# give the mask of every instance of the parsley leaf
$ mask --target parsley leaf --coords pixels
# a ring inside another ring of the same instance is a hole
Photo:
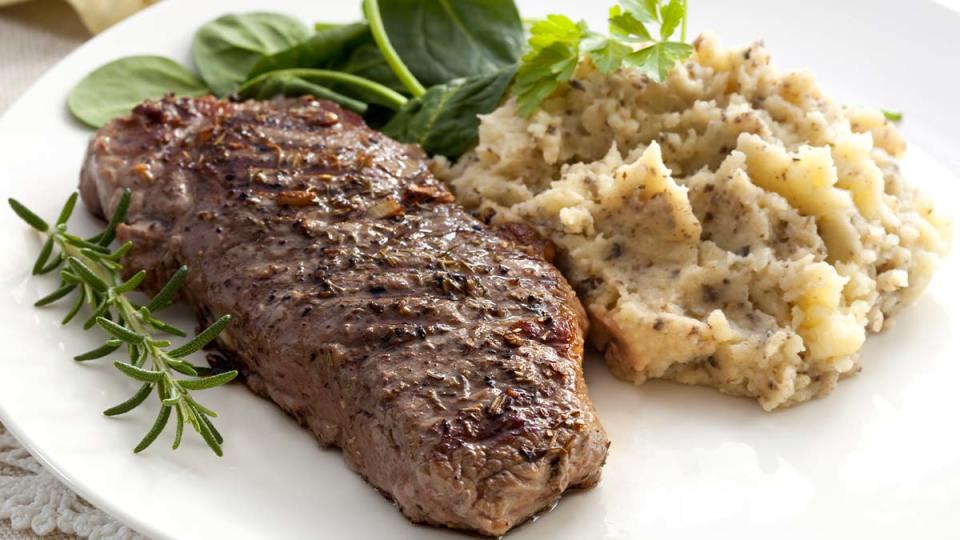
[[[609,37],[590,31],[583,21],[575,22],[562,15],[550,15],[545,19],[534,22],[530,27],[529,50],[522,58],[512,92],[516,96],[518,113],[526,118],[562,84],[570,81],[583,54],[589,55],[597,69],[604,74],[612,72],[624,65],[635,67],[654,81],[663,83],[674,67],[692,54],[693,48],[684,42],[686,14],[686,0],[622,0],[609,10]],[[655,35],[648,30],[646,24],[659,24],[659,32]],[[681,41],[669,41],[679,26],[681,30]]]
[[[660,42],[630,54],[625,59],[625,63],[635,67],[652,79],[659,82],[665,81],[670,71],[677,63],[690,56],[692,52],[692,45],[676,42]]]
[[[591,58],[598,69],[605,74],[611,73],[620,67],[627,56],[632,53],[632,49],[628,46],[616,40],[605,38],[601,44],[597,47],[589,50]]]
[[[610,8],[609,15],[609,31],[612,35],[627,41],[649,42],[654,40],[643,23],[630,12],[624,12],[619,5]]]
[[[620,4],[630,13],[642,22],[652,23],[660,21],[659,10],[660,1],[656,0],[621,0]]]
[[[562,83],[570,80],[579,60],[581,42],[588,32],[584,22],[576,23],[564,15],[550,15],[545,19],[537,21],[530,27],[529,51],[522,57],[513,90],[518,102],[518,112],[523,116],[528,116]]]
[[[684,0],[670,0],[666,6],[662,6],[660,12],[662,21],[660,31],[660,36],[661,40],[668,40],[673,34],[686,16],[686,8]]]
[[[903,117],[903,113],[895,111],[887,110],[882,110],[884,117],[888,120],[895,123],[902,121]]]
[[[530,29],[531,36],[528,43],[532,53],[545,48],[556,42],[560,42],[575,46],[583,38],[586,31],[586,26],[584,22],[575,23],[565,15],[548,15],[545,19],[534,22]]]
[[[519,114],[524,117],[528,116],[562,83],[570,80],[579,60],[579,40],[575,45],[558,41],[538,50],[533,50],[523,57],[512,92],[517,96]]]

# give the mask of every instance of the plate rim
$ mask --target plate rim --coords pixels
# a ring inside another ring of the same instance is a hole
[[[0,400],[0,421],[8,433],[48,472],[57,480],[69,489],[90,503],[97,509],[116,521],[139,534],[153,538],[170,538],[161,531],[154,530],[134,514],[114,505],[86,484],[78,480],[69,472],[55,463],[46,450],[28,435],[6,409],[3,400]],[[185,2],[185,0],[168,0],[153,3],[88,39],[47,69],[20,94],[6,109],[0,117],[0,128],[6,125],[13,112],[20,107],[34,88],[44,85],[47,79],[64,65],[105,39],[109,38],[113,32],[134,21],[153,16],[154,13]]]
[[[123,525],[138,533],[154,538],[172,538],[165,532],[151,527],[134,512],[125,510],[126,506],[114,505],[90,486],[78,480],[67,470],[61,467],[50,457],[45,449],[31,438],[4,406],[4,401],[0,399],[0,421],[17,442],[55,478],[69,489],[89,502],[96,508]],[[43,86],[49,78],[65,64],[69,63],[102,41],[109,39],[113,33],[136,21],[154,16],[158,13],[170,10],[175,11],[187,4],[188,0],[167,0],[154,3],[87,40],[58,61],[49,68],[17,96],[0,116],[0,130],[6,125],[13,112],[17,110],[36,87]],[[923,0],[923,2],[941,9],[956,20],[960,20],[960,11],[935,0]],[[956,175],[952,167],[937,157],[936,161]],[[957,251],[958,246],[954,245],[951,251]],[[957,223],[954,223],[954,234],[957,230]],[[115,56],[119,58],[123,54],[118,52]]]

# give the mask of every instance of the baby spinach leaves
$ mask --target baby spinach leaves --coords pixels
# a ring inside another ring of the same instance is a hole
[[[328,70],[295,68],[283,70],[267,72],[245,83],[238,92],[242,98],[266,99],[278,95],[294,96],[309,95],[331,100],[359,113],[367,112],[367,103],[373,103],[396,110],[401,108],[407,101],[404,96],[372,81],[346,73]]]
[[[241,86],[237,93],[243,99],[253,99],[264,100],[280,95],[291,97],[310,95],[322,99],[327,99],[355,112],[362,114],[367,111],[367,103],[333,91],[324,85],[325,81],[321,78],[313,77],[303,72],[308,70],[291,69],[269,72],[253,79]]]
[[[524,39],[522,23],[513,0],[389,0],[380,3],[380,10],[387,36],[400,57],[423,86],[442,84],[457,78],[494,73],[519,61]]]
[[[393,72],[370,35],[370,41],[357,47],[350,52],[349,56],[333,64],[329,68],[349,73],[376,81],[399,92],[405,92],[405,87]]]
[[[356,47],[371,40],[368,26],[362,22],[353,24],[329,26],[319,30],[308,38],[280,51],[260,57],[244,77],[252,78],[269,71],[294,68],[327,68],[338,61]]]
[[[444,84],[434,86],[421,96],[412,100],[383,127],[382,131],[395,139],[419,144],[427,153],[456,158],[475,144],[478,137],[479,115],[493,111],[500,103],[507,88],[514,76],[515,66],[509,66],[497,72],[466,78],[455,79]]]
[[[361,0],[365,20],[350,24],[318,23],[310,30],[293,17],[271,13],[229,14],[203,25],[194,36],[192,54],[201,79],[170,60],[154,57],[133,57],[103,66],[82,81],[71,93],[70,107],[76,117],[97,127],[147,98],[158,98],[168,91],[186,95],[237,93],[241,98],[268,99],[277,95],[308,95],[331,100],[365,116],[366,120],[399,140],[420,143],[428,152],[455,158],[476,142],[479,116],[497,108],[512,85],[520,115],[529,116],[558,86],[571,80],[582,55],[587,55],[604,74],[626,65],[637,67],[655,81],[664,81],[669,71],[693,51],[684,41],[686,21],[686,0],[622,0],[609,11],[609,36],[592,31],[584,24],[556,14],[531,24],[528,48],[524,49],[524,28],[513,0]],[[671,41],[679,28],[681,41]]]
[[[93,127],[99,127],[113,118],[129,113],[131,109],[146,99],[158,99],[168,92],[183,96],[204,95],[210,93],[205,84],[186,68],[169,59],[156,56],[134,56],[116,60],[98,68],[82,79],[71,91],[68,98],[69,111],[79,120]]]
[[[522,24],[511,0],[463,0],[453,3],[446,0],[392,0],[381,8],[376,0],[364,0],[364,9],[374,38],[386,61],[414,98],[382,128],[384,132],[401,141],[418,143],[429,153],[456,158],[476,142],[480,114],[491,112],[499,105],[514,75],[523,33]],[[432,85],[427,89],[422,88],[421,80]]]
[[[363,114],[374,124],[385,123],[383,131],[401,141],[420,143],[428,153],[457,157],[476,142],[480,114],[489,113],[499,105],[513,78],[523,41],[522,25],[512,0],[394,0],[383,2],[363,0],[366,22],[342,25],[321,23],[315,26],[317,32],[309,38],[288,48],[260,58],[249,72],[250,80],[239,89],[240,97],[264,99],[278,94],[293,95],[309,94],[332,100]],[[357,77],[350,83],[331,77],[336,72]],[[382,117],[383,112],[399,108],[399,112]],[[377,85],[355,84],[361,78]],[[401,94],[414,95],[409,101]]]
[[[257,61],[248,75],[249,80],[269,71],[296,68],[310,68],[340,71],[369,79],[399,91],[404,91],[404,87],[393,73],[374,42],[369,26],[364,22],[342,25],[319,25],[315,34],[309,38],[289,48],[271,55],[264,56]]]
[[[422,95],[425,91],[424,86],[420,83],[400,57],[391,43],[386,31],[379,5],[379,0],[362,0],[362,7],[365,18],[370,26],[373,38],[388,65],[409,93],[415,97]]]
[[[284,15],[272,13],[227,14],[202,26],[195,34],[192,49],[193,59],[202,78],[216,95],[223,96],[235,91],[248,77],[253,67],[263,56],[273,54],[291,47],[309,37],[310,31],[297,19]]]

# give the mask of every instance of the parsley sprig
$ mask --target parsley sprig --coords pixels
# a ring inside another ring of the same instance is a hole
[[[45,306],[74,294],[74,302],[61,324],[71,322],[86,304],[89,314],[82,328],[100,327],[108,336],[102,346],[74,357],[75,361],[82,362],[103,358],[123,347],[128,351],[128,362],[114,361],[113,365],[119,372],[141,384],[140,389],[129,399],[103,412],[107,416],[122,415],[143,404],[155,392],[160,405],[158,414],[152,426],[133,451],[140,452],[152,444],[167,425],[173,412],[176,420],[173,448],[179,448],[185,424],[189,424],[218,456],[222,455],[223,439],[212,423],[217,414],[197,401],[190,392],[224,385],[238,376],[237,370],[211,374],[209,368],[193,365],[184,358],[209,344],[229,324],[230,316],[225,315],[187,342],[176,347],[161,334],[185,337],[186,333],[156,317],[157,313],[170,305],[186,280],[187,268],[182,266],[146,305],[135,304],[127,297],[145,280],[146,272],[142,270],[126,280],[122,279],[122,258],[133,247],[129,240],[114,251],[109,248],[115,237],[117,226],[124,220],[130,201],[130,190],[125,190],[105,230],[93,238],[85,239],[68,232],[67,223],[76,205],[78,194],[72,193],[53,226],[13,198],[7,201],[17,215],[46,238],[32,271],[35,276],[60,270],[60,285],[55,291],[37,301],[36,306]]]
[[[903,119],[903,113],[901,112],[890,110],[882,109],[881,111],[886,119],[894,123],[900,123]]]
[[[609,73],[625,65],[637,68],[655,82],[663,83],[674,66],[692,55],[692,46],[686,43],[687,0],[620,0],[619,4],[609,8],[609,35],[604,35],[590,30],[584,21],[575,22],[563,15],[550,15],[533,23],[530,28],[529,51],[522,57],[513,91],[518,103],[518,111],[521,116],[529,116],[559,85],[570,81],[582,54],[588,54],[601,73]],[[680,33],[678,41],[671,40],[678,29]],[[655,24],[657,32],[649,31]]]

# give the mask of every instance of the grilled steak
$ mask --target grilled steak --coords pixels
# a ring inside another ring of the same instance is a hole
[[[598,480],[608,443],[586,392],[581,365],[585,317],[572,291],[557,270],[522,244],[529,234],[515,229],[499,235],[453,204],[451,194],[432,176],[418,150],[400,144],[366,127],[356,115],[311,98],[236,103],[209,98],[165,100],[140,104],[129,117],[117,119],[99,131],[91,143],[80,181],[84,203],[99,216],[111,212],[125,186],[134,193],[126,224],[119,227],[119,240],[135,242],[126,260],[126,271],[148,270],[147,289],[156,289],[182,263],[191,268],[184,295],[204,324],[227,312],[235,318],[216,344],[228,363],[236,365],[253,391],[274,401],[326,444],[341,447],[347,464],[390,497],[410,520],[499,535],[556,501],[567,488],[592,485]]]

